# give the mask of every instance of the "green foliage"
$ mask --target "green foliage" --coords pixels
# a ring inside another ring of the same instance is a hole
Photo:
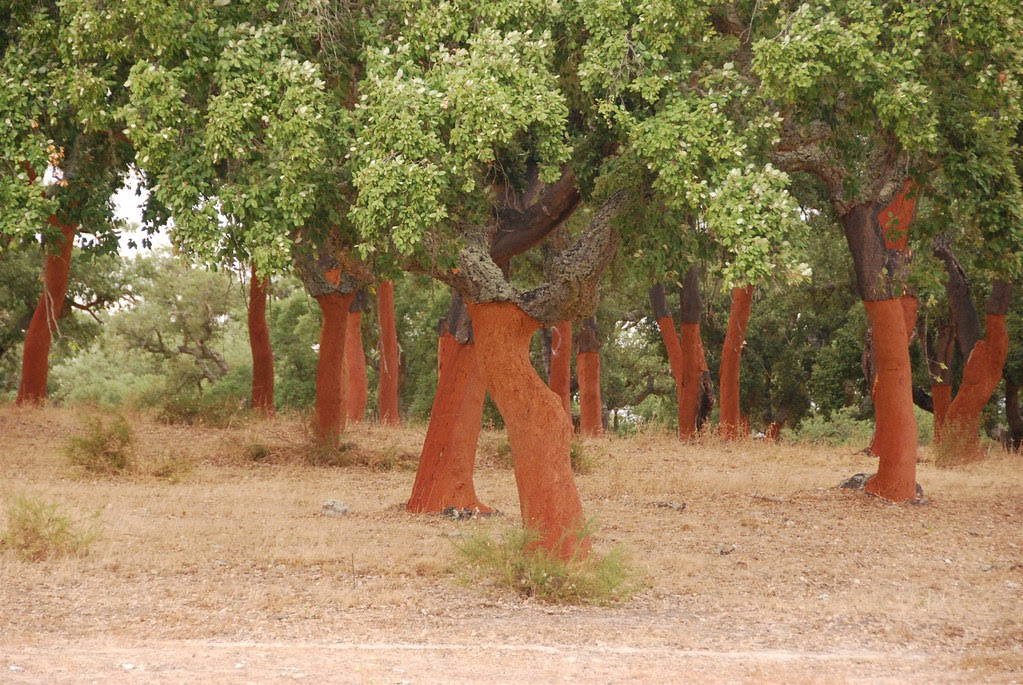
[[[87,475],[110,476],[133,474],[139,470],[135,454],[135,433],[126,419],[122,416],[117,416],[107,423],[97,416],[86,421],[84,434],[70,437],[65,452],[69,464],[75,469]]]
[[[6,509],[7,526],[0,537],[0,549],[8,549],[22,560],[32,562],[63,556],[83,556],[98,536],[98,511],[91,522],[74,522],[58,505],[20,494],[11,501]]]
[[[843,407],[827,416],[814,415],[804,419],[800,424],[797,431],[783,431],[790,441],[800,443],[823,444],[833,446],[841,445],[860,448],[868,446],[873,436],[874,424],[872,420],[858,418],[856,407]]]
[[[497,540],[484,532],[475,534],[457,546],[460,555],[469,564],[468,577],[471,581],[489,583],[544,602],[570,604],[609,605],[624,602],[641,587],[634,573],[628,568],[621,551],[617,549],[602,557],[592,554],[584,557],[581,552],[566,561],[555,558],[550,553],[536,545],[539,535],[531,530],[505,530]]]
[[[242,407],[242,402],[236,398],[205,394],[201,395],[186,393],[168,397],[158,408],[156,419],[161,422],[169,424],[199,425],[218,428],[225,428],[247,419],[247,414]]]

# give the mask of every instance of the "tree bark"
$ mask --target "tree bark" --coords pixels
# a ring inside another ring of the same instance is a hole
[[[687,272],[681,293],[680,330],[676,331],[675,325],[667,306],[663,285],[659,283],[654,285],[650,291],[651,304],[667,351],[678,398],[679,439],[693,438],[701,423],[701,415],[707,411],[706,402],[700,401],[706,393],[705,373],[707,369],[700,331],[700,302],[698,286],[698,270],[694,267]]]
[[[1023,446],[1023,413],[1021,410],[1019,400],[1019,387],[1012,378],[1007,375],[1005,377],[1006,409],[1006,413],[1009,430],[1008,443],[1010,448],[1014,451],[1020,451]]]
[[[268,281],[258,276],[255,265],[251,269],[248,317],[248,330],[252,362],[252,380],[251,401],[253,409],[258,410],[269,416],[275,413],[274,392],[274,362],[266,316],[267,294]]]
[[[938,330],[935,341],[933,336],[929,331],[926,339],[928,370],[931,381],[931,392],[933,404],[934,426],[934,439],[939,442],[952,399],[952,385],[951,370],[954,359],[956,338],[954,325],[947,321],[943,321],[938,324]]]
[[[550,388],[559,396],[566,414],[571,421],[572,416],[571,397],[571,362],[572,324],[568,321],[559,323],[550,329],[551,335]]]
[[[46,258],[43,290],[27,330],[23,348],[22,371],[16,401],[17,405],[44,404],[47,394],[49,353],[57,319],[64,306],[67,291],[71,253],[78,224],[64,224],[52,215],[48,222],[61,230],[62,238],[59,252],[48,254]]]
[[[751,310],[753,285],[742,288],[733,288],[731,294],[731,305],[728,329],[723,345],[719,375],[720,409],[720,430],[723,437],[730,439],[742,437],[749,433],[744,430],[739,398],[740,384],[740,361]]]
[[[908,250],[903,249],[915,206],[915,199],[909,196],[913,185],[908,181],[892,202],[880,207],[880,203],[855,204],[840,217],[853,260],[859,294],[864,302],[871,325],[876,372],[872,390],[875,412],[875,432],[872,450],[879,458],[878,472],[867,482],[866,492],[894,501],[905,501],[916,497],[917,428],[913,407],[912,382],[908,344],[911,330],[907,330],[907,309],[902,300]]]
[[[378,287],[379,351],[380,362],[378,400],[378,410],[379,422],[387,424],[396,424],[400,422],[398,404],[399,355],[394,313],[394,287],[392,281],[382,281]]]
[[[459,295],[453,294],[449,315],[442,323],[439,330],[438,384],[413,489],[405,510],[413,513],[440,512],[449,507],[487,513],[495,511],[479,500],[474,488],[473,477],[478,438],[481,428],[485,388],[476,360],[476,351],[465,307]]]
[[[360,422],[364,419],[368,398],[368,377],[362,337],[362,324],[365,299],[364,291],[360,291],[353,299],[346,324],[344,367],[344,375],[346,386],[346,415],[349,422]]]
[[[347,319],[354,294],[328,293],[316,296],[322,316],[319,344],[319,356],[316,380],[316,393],[313,426],[314,435],[320,444],[332,448],[337,447],[346,423],[345,398],[345,385],[343,375]]]
[[[576,362],[580,401],[580,434],[594,436],[603,433],[603,418],[600,381],[600,344],[595,316],[583,320],[582,326],[575,336]]]
[[[524,527],[539,533],[538,546],[563,559],[588,554],[590,539],[581,537],[584,522],[582,508],[570,464],[570,451],[573,429],[558,396],[547,387],[534,370],[529,358],[529,341],[541,324],[512,302],[467,303],[473,324],[477,357],[485,384],[506,423],[511,447]]]
[[[974,344],[963,371],[962,383],[948,410],[947,421],[942,430],[942,442],[948,441],[962,451],[965,457],[971,458],[981,451],[979,432],[981,415],[1001,379],[1008,350],[1008,333],[1005,320],[1008,306],[1009,285],[999,280],[995,285],[988,303],[986,315],[986,339],[977,340]]]

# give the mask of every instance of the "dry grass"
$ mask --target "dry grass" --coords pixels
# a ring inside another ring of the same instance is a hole
[[[577,478],[587,515],[595,517],[598,553],[622,545],[649,588],[617,608],[550,608],[497,590],[459,586],[454,541],[519,522],[513,474],[482,459],[476,489],[484,501],[507,514],[492,520],[453,521],[439,517],[405,515],[402,508],[415,472],[371,464],[393,462],[405,465],[418,453],[425,427],[353,426],[345,436],[361,459],[339,469],[307,464],[308,436],[302,416],[285,416],[218,429],[159,424],[142,415],[130,415],[141,462],[175,461],[185,474],[174,485],[150,475],[121,481],[73,479],[60,451],[69,436],[80,432],[90,414],[73,410],[24,410],[0,406],[0,479],[4,506],[16,492],[31,492],[78,512],[100,510],[104,533],[86,556],[31,563],[0,553],[0,644],[99,638],[299,641],[338,635],[353,640],[441,640],[473,631],[493,642],[564,642],[698,650],[874,651],[892,655],[916,654],[931,670],[961,680],[1016,678],[1023,667],[1023,540],[1022,459],[999,452],[957,469],[938,469],[924,449],[918,476],[929,502],[924,506],[896,505],[833,488],[843,477],[876,468],[876,461],[853,450],[704,440],[683,446],[668,434],[643,433],[628,439],[581,439],[592,468]],[[321,504],[332,497],[350,504],[351,514],[340,519],[320,516]],[[488,433],[482,440],[494,453],[504,437]],[[253,444],[264,447],[258,460],[251,457]]]

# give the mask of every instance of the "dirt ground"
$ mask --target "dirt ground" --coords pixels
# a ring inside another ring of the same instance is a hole
[[[513,473],[501,460],[503,435],[488,431],[482,438],[476,491],[505,514],[491,519],[462,521],[405,514],[401,505],[410,493],[423,426],[393,429],[361,424],[348,431],[356,461],[374,466],[312,467],[301,461],[306,435],[299,417],[241,422],[225,429],[164,425],[133,415],[141,462],[194,464],[171,481],[150,475],[97,479],[77,477],[62,454],[69,436],[81,433],[89,410],[0,408],[0,499],[26,495],[54,502],[83,520],[97,513],[103,532],[85,556],[30,563],[0,549],[0,683],[229,683],[260,682],[359,683],[681,682],[702,683],[1000,683],[1023,682],[1023,458],[993,451],[985,461],[956,469],[937,469],[923,447],[919,475],[927,503],[895,505],[833,487],[844,477],[874,468],[877,462],[853,449],[706,441],[684,446],[664,433],[586,440],[582,447],[593,469],[578,478],[586,512],[595,518],[597,552],[622,546],[644,589],[620,606],[600,607],[549,605],[497,588],[465,584],[455,544],[472,531],[504,528],[519,523]],[[321,514],[325,499],[342,500],[352,511],[338,518]]]

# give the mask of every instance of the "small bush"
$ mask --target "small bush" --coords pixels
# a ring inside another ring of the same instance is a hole
[[[134,472],[137,468],[135,456],[135,436],[133,430],[124,417],[119,416],[106,425],[98,417],[87,421],[84,435],[71,437],[65,451],[69,463],[74,467],[92,475],[114,476]]]
[[[571,444],[570,449],[570,462],[572,470],[575,474],[584,475],[592,472],[597,467],[597,461],[589,451],[578,440],[574,440]]]
[[[219,428],[228,427],[244,416],[244,401],[237,398],[199,395],[173,396],[160,405],[156,418],[160,422],[168,424],[201,425]]]
[[[333,447],[314,440],[304,452],[305,461],[309,464],[315,466],[338,467],[345,467],[353,465],[356,461],[354,451],[357,444],[350,442],[345,442]]]
[[[178,483],[183,481],[194,469],[194,465],[192,461],[185,457],[168,454],[154,463],[148,470],[149,474],[158,479],[165,480],[170,483]]]
[[[604,605],[617,603],[626,599],[640,588],[633,573],[627,568],[620,550],[615,550],[604,557],[590,556],[562,561],[536,545],[539,535],[533,531],[514,529],[506,531],[497,540],[484,533],[477,533],[456,546],[460,554],[469,564],[469,579],[491,583],[497,586],[512,589],[525,596],[553,603]]]
[[[247,460],[253,462],[263,462],[270,458],[271,454],[271,450],[267,445],[260,443],[251,443],[244,448],[244,453]]]
[[[871,419],[857,419],[855,407],[844,407],[828,416],[820,415],[811,416],[803,420],[795,432],[785,431],[789,440],[798,443],[825,444],[831,446],[851,445],[864,448],[870,444],[873,434],[874,424]]]
[[[0,537],[0,547],[11,550],[20,558],[27,561],[39,561],[47,558],[61,556],[81,556],[85,554],[89,546],[98,536],[97,513],[90,525],[84,526],[77,524],[54,504],[20,495],[7,508],[7,528]]]

